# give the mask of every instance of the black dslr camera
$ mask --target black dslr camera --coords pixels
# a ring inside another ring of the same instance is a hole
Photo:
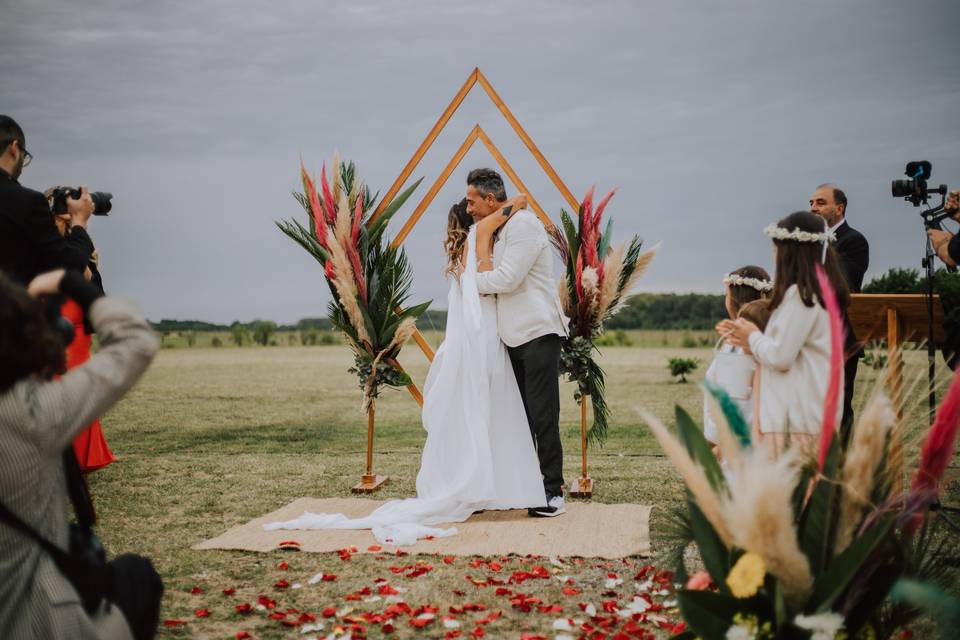
[[[912,203],[916,207],[922,203],[926,204],[930,195],[937,193],[945,196],[947,192],[947,185],[942,184],[932,189],[926,184],[932,173],[932,164],[928,161],[912,161],[907,163],[905,173],[908,179],[893,180],[891,186],[892,197],[902,198]]]
[[[82,194],[80,190],[67,187],[59,187],[53,191],[51,209],[54,215],[62,214],[67,212],[67,198],[77,199]],[[113,196],[110,192],[91,192],[90,195],[95,207],[93,213],[95,215],[108,215],[112,208],[111,200]]]

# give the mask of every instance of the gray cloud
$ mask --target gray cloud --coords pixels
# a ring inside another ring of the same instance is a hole
[[[27,128],[28,146],[37,158],[22,180],[37,189],[56,183],[83,183],[116,193],[115,214],[92,225],[110,292],[139,299],[151,317],[195,317],[218,321],[267,317],[285,321],[323,313],[327,298],[319,267],[273,227],[273,220],[300,214],[292,197],[300,156],[314,169],[336,149],[357,161],[367,182],[385,191],[472,68],[479,65],[577,196],[591,185],[621,188],[611,207],[619,238],[635,232],[665,247],[643,284],[646,289],[717,291],[723,272],[747,262],[770,266],[770,245],[759,229],[805,203],[814,185],[835,180],[851,196],[850,223],[868,235],[872,248],[871,275],[893,266],[917,266],[923,250],[923,230],[914,209],[889,197],[889,180],[900,176],[905,160],[927,158],[934,162],[934,182],[960,183],[960,48],[955,30],[960,8],[948,0],[913,3],[909,12],[896,2],[556,2],[105,2],[82,3],[0,0],[0,76],[3,84],[0,111],[15,116]],[[565,203],[485,96],[475,90],[417,170],[430,183],[476,121],[482,124],[542,204],[555,215]],[[439,243],[448,206],[460,197],[466,170],[493,160],[479,145],[471,152],[407,241],[417,276],[417,297],[444,300]]]

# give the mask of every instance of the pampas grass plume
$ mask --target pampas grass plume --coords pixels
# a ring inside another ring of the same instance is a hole
[[[796,452],[790,451],[773,461],[758,447],[744,453],[742,468],[732,475],[730,483],[730,497],[724,501],[723,512],[735,545],[762,557],[770,573],[778,579],[784,591],[784,597],[789,607],[796,611],[806,602],[812,587],[812,575],[808,559],[799,547],[793,512],[793,495],[799,478],[799,466]]]
[[[863,507],[867,503],[874,488],[877,469],[883,460],[887,436],[896,419],[888,397],[882,393],[876,393],[870,400],[856,424],[853,438],[846,455],[842,473],[842,492],[835,550],[835,554],[839,554],[848,547],[860,523]]]
[[[638,408],[637,411],[653,432],[665,453],[681,476],[704,515],[713,527],[724,544],[729,548],[732,542],[731,534],[723,515],[721,504],[702,468],[692,460],[685,448],[654,415],[643,409]]]

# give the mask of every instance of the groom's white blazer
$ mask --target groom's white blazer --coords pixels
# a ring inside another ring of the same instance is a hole
[[[551,334],[567,336],[568,319],[563,313],[553,272],[553,250],[546,231],[537,216],[526,209],[515,213],[502,228],[494,246],[492,271],[477,273],[476,280],[479,294],[497,294],[498,334],[507,347],[517,347],[537,338]]]

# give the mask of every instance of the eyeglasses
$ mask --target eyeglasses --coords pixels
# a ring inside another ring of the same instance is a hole
[[[26,149],[23,143],[19,139],[15,138],[0,143],[0,150],[5,150],[8,146],[14,142],[18,142],[23,156],[23,162],[22,167],[27,167],[31,162],[33,158],[32,154],[28,151]]]

